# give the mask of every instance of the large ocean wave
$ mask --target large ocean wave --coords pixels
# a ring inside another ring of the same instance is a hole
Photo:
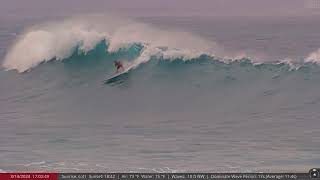
[[[6,69],[14,69],[20,72],[24,72],[34,67],[43,62],[49,61],[53,59],[62,60],[71,56],[77,48],[85,53],[95,48],[98,43],[105,40],[108,48],[105,50],[109,53],[115,52],[128,47],[134,44],[140,44],[144,46],[142,53],[136,61],[137,65],[148,60],[150,56],[162,54],[167,57],[183,57],[188,58],[196,56],[203,53],[207,53],[211,54],[215,48],[216,44],[199,37],[190,33],[174,31],[163,31],[147,25],[122,18],[118,18],[102,16],[88,16],[90,17],[74,18],[68,19],[63,21],[46,23],[30,28],[18,38],[16,42],[9,51],[6,56],[3,65]],[[162,47],[167,48],[165,52]]]
[[[203,58],[217,60],[226,63],[237,61],[250,61],[252,65],[263,64],[289,64],[293,70],[302,66],[300,64],[311,63],[316,63],[320,62],[320,49],[308,55],[304,60],[296,61],[289,59],[266,61],[257,59],[252,56],[239,52],[225,52],[221,46],[213,42],[191,33],[171,30],[162,30],[149,25],[133,21],[125,18],[121,18],[113,16],[90,16],[71,18],[65,20],[46,23],[34,26],[28,29],[18,37],[16,41],[6,55],[3,65],[7,70],[16,70],[19,72],[24,72],[28,71],[42,63],[54,60],[58,61],[71,59],[70,57],[76,54],[80,54],[84,56],[91,51],[94,51],[97,47],[101,47],[101,43],[105,45],[105,54],[126,54],[121,57],[127,59],[130,55],[132,60],[130,62],[134,68],[153,59],[170,60],[180,60],[185,61],[198,60]]]

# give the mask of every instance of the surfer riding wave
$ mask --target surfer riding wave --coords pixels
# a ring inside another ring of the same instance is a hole
[[[122,71],[124,71],[123,63],[120,61],[114,61],[114,65],[116,68],[116,73],[118,73]]]

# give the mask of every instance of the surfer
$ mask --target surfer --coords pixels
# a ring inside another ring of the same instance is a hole
[[[117,70],[116,69],[116,73],[119,73],[121,71],[119,70],[124,71],[124,69],[123,65],[121,61],[114,61],[114,66],[115,66]]]

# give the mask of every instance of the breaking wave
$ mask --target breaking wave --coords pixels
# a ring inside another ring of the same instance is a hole
[[[71,56],[77,48],[85,53],[95,48],[98,43],[105,40],[107,47],[106,52],[111,53],[127,48],[133,44],[141,44],[144,48],[140,56],[136,61],[136,64],[147,61],[150,56],[155,55],[162,55],[167,58],[172,57],[180,57],[189,58],[197,56],[204,53],[209,54],[213,54],[213,49],[218,46],[214,43],[187,32],[169,31],[163,31],[148,25],[122,18],[118,18],[102,16],[89,16],[78,18],[71,18],[63,21],[46,23],[30,28],[18,38],[16,42],[9,51],[6,56],[3,65],[7,70],[14,69],[20,72],[27,71],[41,63],[53,60],[62,60]],[[165,52],[163,48],[166,48]]]
[[[96,48],[100,43],[105,43],[105,53],[110,54],[120,52],[127,49],[134,48],[138,49],[138,53],[132,62],[134,68],[140,64],[149,61],[153,56],[159,59],[172,60],[178,59],[185,60],[195,60],[202,56],[210,57],[212,59],[228,62],[237,61],[243,59],[249,60],[254,64],[269,63],[271,62],[260,61],[241,52],[233,53],[228,53],[224,52],[223,48],[213,42],[191,33],[171,30],[162,30],[146,24],[119,17],[94,15],[95,16],[87,16],[70,18],[65,20],[46,23],[34,26],[28,29],[18,37],[16,41],[6,55],[3,65],[7,70],[16,70],[19,72],[26,72],[44,62],[55,60],[61,61],[69,58],[76,53],[80,53],[85,55]],[[318,63],[320,58],[320,50],[310,54],[303,63],[307,62],[314,63]],[[291,60],[277,60],[271,63],[279,64],[280,63],[286,63],[290,65],[299,64]]]

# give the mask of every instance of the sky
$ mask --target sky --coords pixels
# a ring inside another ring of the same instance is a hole
[[[134,15],[165,16],[309,16],[320,12],[320,8],[316,9],[307,8],[305,1],[320,1],[320,0],[0,0],[0,14],[12,16],[18,14],[29,15],[42,13],[44,15],[60,15],[88,13],[105,13],[109,12],[114,13]]]

